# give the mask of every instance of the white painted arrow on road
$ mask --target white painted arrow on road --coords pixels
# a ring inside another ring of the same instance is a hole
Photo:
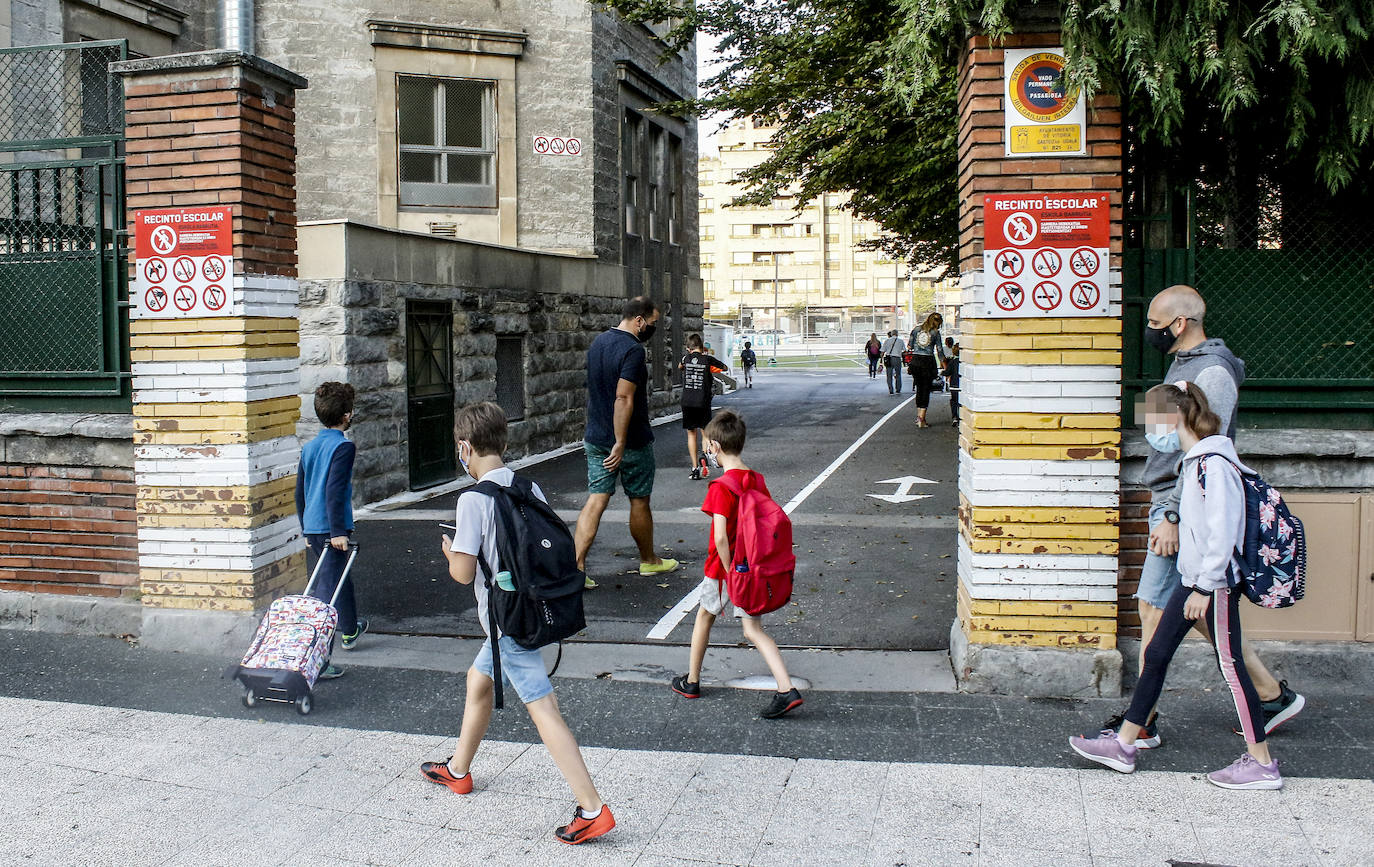
[[[894,484],[899,486],[896,492],[892,494],[869,494],[868,496],[883,501],[895,504],[905,503],[927,498],[934,495],[918,495],[910,493],[914,485],[922,484],[937,484],[936,481],[914,476],[907,476],[876,482],[881,485]]]

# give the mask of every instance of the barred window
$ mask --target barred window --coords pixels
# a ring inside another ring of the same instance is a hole
[[[401,206],[437,207],[450,206],[495,208],[497,204],[496,181],[496,135],[495,84],[488,81],[398,75],[397,102],[397,121],[399,152],[399,193]]]

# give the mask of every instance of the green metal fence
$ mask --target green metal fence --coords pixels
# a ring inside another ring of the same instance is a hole
[[[1260,175],[1241,192],[1201,183],[1170,197],[1180,213],[1128,216],[1127,249],[1123,258],[1125,353],[1123,376],[1127,401],[1163,378],[1165,357],[1141,343],[1149,301],[1158,290],[1181,281],[1198,287],[1208,303],[1207,333],[1221,338],[1247,363],[1248,377],[1241,391],[1242,423],[1261,426],[1296,424],[1330,427],[1374,427],[1374,222],[1311,183],[1272,180]],[[1151,237],[1167,243],[1150,245]]]
[[[126,42],[114,41],[0,50],[0,305],[6,314],[0,318],[0,407],[92,408],[128,405],[127,258],[123,162],[123,98],[119,80],[108,72],[109,63],[127,58]]]

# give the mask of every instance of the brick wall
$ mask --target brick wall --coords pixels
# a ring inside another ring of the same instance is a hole
[[[146,77],[126,87],[126,191],[129,210],[216,204],[233,206],[234,254],[238,273],[296,276],[294,97],[267,86],[253,86],[251,68],[226,68],[211,77],[165,81]]]
[[[1150,502],[1150,492],[1146,489],[1123,486],[1121,494],[1120,529],[1118,635],[1125,638],[1139,638],[1141,634],[1137,603],[1134,598],[1146,553],[1148,540],[1148,525],[1147,520]]]
[[[132,596],[138,582],[135,494],[131,447],[127,434],[123,441],[74,435],[71,428],[86,423],[90,417],[52,415],[8,417],[0,434],[0,590],[109,597]],[[127,417],[99,417],[115,420],[112,427],[127,428]]]

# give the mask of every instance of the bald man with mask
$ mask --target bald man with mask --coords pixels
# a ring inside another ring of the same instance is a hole
[[[1234,441],[1238,409],[1238,388],[1245,378],[1245,363],[1229,350],[1223,340],[1208,337],[1205,330],[1206,303],[1196,289],[1183,284],[1171,286],[1156,295],[1149,306],[1145,342],[1156,350],[1173,357],[1164,382],[1188,381],[1203,390],[1212,409],[1222,421],[1224,433]],[[1150,533],[1147,554],[1136,595],[1142,630],[1140,656],[1142,669],[1144,652],[1154,634],[1171,593],[1182,579],[1177,567],[1178,542],[1179,473],[1183,457],[1175,434],[1146,430],[1150,450],[1141,481],[1151,490]],[[1244,662],[1263,704],[1266,734],[1301,711],[1306,700],[1274,677],[1262,663],[1248,643],[1244,643]],[[1141,749],[1160,746],[1157,713],[1152,713],[1149,723],[1135,744]],[[1198,619],[1193,627],[1210,640],[1206,622]],[[1119,714],[1106,722],[1103,729],[1116,729],[1122,720]]]

